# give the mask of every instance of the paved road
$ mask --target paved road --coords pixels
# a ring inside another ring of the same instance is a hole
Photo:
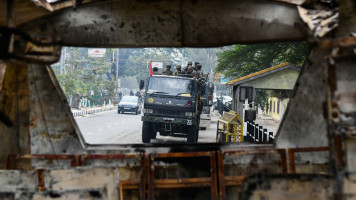
[[[84,137],[87,142],[93,144],[135,144],[142,143],[142,137],[141,139],[142,130],[142,126],[141,115],[136,115],[132,113],[118,114],[116,110],[93,114],[85,116],[80,116],[75,118]],[[216,123],[212,123],[210,127],[205,130],[200,130],[198,142],[215,142],[216,132]],[[151,143],[179,143],[186,142],[186,138],[180,137],[161,136],[158,134],[156,139],[152,140],[151,139]]]

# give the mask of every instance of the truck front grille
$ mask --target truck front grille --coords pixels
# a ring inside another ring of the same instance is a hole
[[[167,110],[159,109],[155,109],[155,113],[153,113],[158,115],[173,116],[185,116],[185,113],[181,111],[175,111]]]

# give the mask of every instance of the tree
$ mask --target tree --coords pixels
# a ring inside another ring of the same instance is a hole
[[[303,66],[306,59],[309,53],[309,50],[305,42],[291,42],[283,43],[279,42],[279,43],[251,44],[253,45],[236,45],[229,49],[218,54],[218,65],[215,71],[223,73],[227,77],[235,79],[276,65],[287,62],[294,64],[298,66]],[[268,110],[268,93],[264,90],[256,90],[256,95],[255,104],[262,108],[264,110],[265,106]],[[291,94],[289,92],[278,91],[280,92],[273,92],[271,93],[279,97],[286,98]]]
[[[227,77],[234,78],[238,78],[282,63],[287,62],[295,64],[302,67],[309,53],[309,50],[305,42],[294,42],[282,43],[278,43],[266,43],[262,44],[242,45],[236,45],[230,50],[225,51],[218,54],[218,63],[217,67],[215,71],[223,73]]]

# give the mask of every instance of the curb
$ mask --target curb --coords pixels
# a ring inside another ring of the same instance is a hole
[[[72,110],[73,117],[84,116],[89,114],[100,113],[98,112],[103,112],[116,109],[116,106],[110,106],[112,107],[107,107],[91,108],[87,109],[78,111],[74,111]]]

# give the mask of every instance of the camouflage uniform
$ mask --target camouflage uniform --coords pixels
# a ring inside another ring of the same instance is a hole
[[[187,75],[188,74],[193,76],[193,67],[191,66],[189,66],[187,71]]]
[[[199,80],[203,80],[204,79],[203,72],[201,69],[202,67],[199,63],[197,66],[197,70],[194,75],[194,79],[195,78]]]
[[[165,70],[162,71],[162,74],[165,75],[173,75],[173,73],[174,72],[170,71],[171,66],[169,65],[167,65]]]
[[[179,76],[177,75],[182,74],[181,67],[182,66],[178,65],[176,67],[176,71],[174,72],[174,76]]]
[[[190,61],[188,62],[186,67],[184,67],[183,72],[184,74],[188,74],[188,70],[189,66],[192,66],[192,62]]]

